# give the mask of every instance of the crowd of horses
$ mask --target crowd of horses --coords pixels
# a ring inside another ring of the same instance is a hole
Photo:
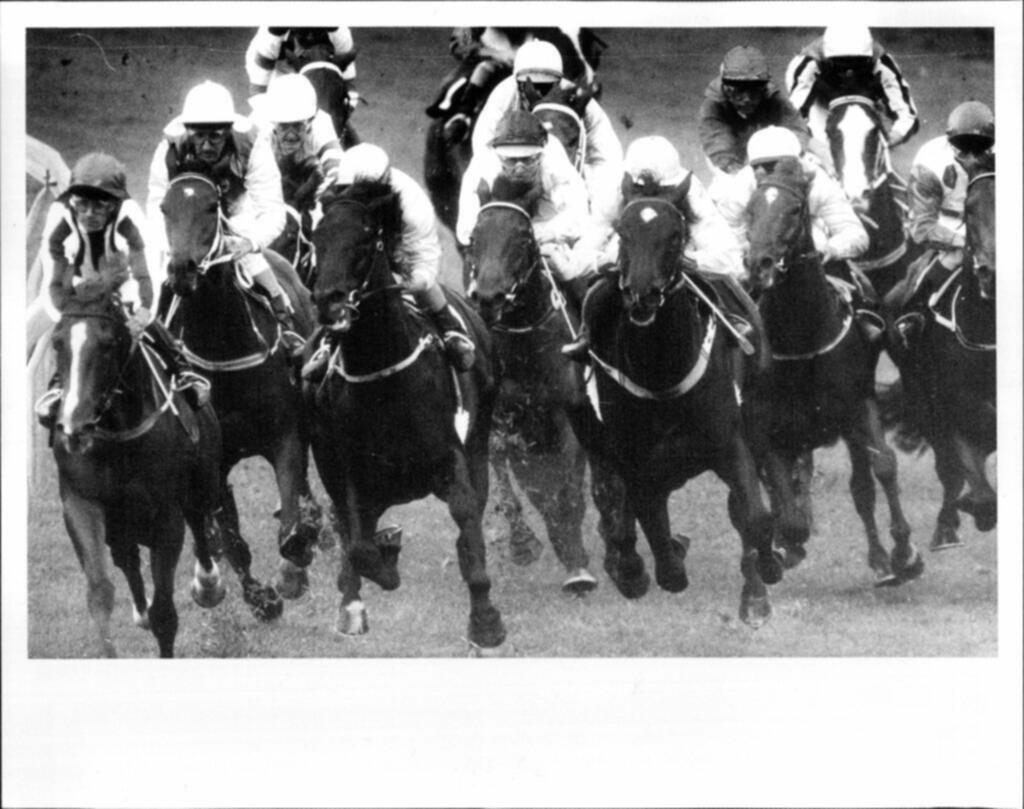
[[[225,251],[217,187],[199,174],[174,178],[163,204],[169,247],[167,277],[175,296],[166,323],[212,386],[212,403],[193,410],[143,342],[132,339],[118,314],[116,292],[91,283],[79,286],[56,331],[53,347],[68,390],[53,440],[66,523],[88,579],[88,602],[104,653],[115,653],[108,632],[114,593],[104,564],[105,543],[129,581],[138,624],[152,627],[162,655],[171,655],[177,626],[172,583],[188,523],[197,561],[192,593],[199,605],[214,606],[226,592],[216,562],[224,557],[240,578],[244,600],[261,621],[279,617],[286,599],[303,595],[317,547],[341,538],[338,629],[350,635],[368,631],[363,579],[390,591],[400,586],[401,529],[378,525],[387,508],[433,494],[445,502],[458,529],[457,560],[470,597],[468,640],[479,648],[499,647],[507,632],[491,597],[482,524],[493,469],[498,508],[510,521],[512,558],[525,564],[541,547],[514,492],[517,486],[538,510],[566,576],[562,588],[579,595],[597,587],[582,535],[587,467],[608,577],[626,598],[643,597],[651,583],[637,546],[639,524],[651,548],[656,584],[673,593],[687,588],[687,537],[672,534],[668,497],[696,475],[712,470],[726,485],[729,517],[740,538],[741,618],[756,626],[772,615],[768,589],[804,558],[811,527],[809,461],[815,449],[842,439],[850,449],[852,497],[867,534],[869,563],[879,585],[897,585],[921,575],[924,565],[900,506],[896,456],[886,443],[874,379],[881,350],[855,327],[849,298],[826,276],[810,237],[809,180],[800,164],[783,160],[760,182],[750,204],[750,283],[764,320],[764,343],[752,357],[742,353],[714,313],[715,288],[683,267],[679,247],[687,238],[687,223],[672,195],[631,194],[616,226],[621,242],[618,265],[595,281],[581,313],[568,303],[539,251],[530,225],[536,198],[501,180],[481,190],[481,209],[464,262],[465,296],[446,288],[478,347],[473,369],[457,374],[446,361],[441,338],[404,294],[391,261],[402,230],[399,199],[386,183],[363,181],[322,195],[315,226],[307,218],[308,263],[295,305],[309,346],[330,356],[323,378],[303,382],[266,300],[247,284]],[[985,457],[995,449],[994,172],[978,172],[968,188],[966,265],[928,302],[934,312],[913,351],[898,354],[907,417],[933,447],[944,494],[932,547],[954,546],[960,511],[969,513],[983,532],[996,524],[996,497],[985,477]],[[827,126],[839,177],[871,233],[871,248],[862,261],[882,294],[904,274],[914,251],[903,230],[895,179],[875,109],[861,98],[834,105]],[[253,455],[272,464],[279,494],[278,573],[272,584],[257,580],[228,478],[234,465]],[[454,225],[452,203],[466,155],[453,155],[432,125],[426,145],[427,186],[436,192],[443,163],[446,198],[433,197],[442,222]],[[542,110],[574,159],[583,139],[578,108],[586,94],[549,100]],[[585,323],[592,337],[590,362],[581,366],[560,352]],[[875,478],[889,506],[892,551],[884,547],[875,521]],[[155,595],[148,602],[140,574],[139,545],[150,547]],[[317,504],[307,479],[310,451],[331,506]],[[320,102],[347,121],[347,109],[322,96]]]

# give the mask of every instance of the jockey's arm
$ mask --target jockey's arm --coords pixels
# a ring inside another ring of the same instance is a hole
[[[819,65],[814,58],[806,54],[799,54],[791,60],[787,67],[785,83],[790,102],[802,117],[806,118],[813,99],[813,90],[819,75]]]
[[[890,143],[895,146],[907,140],[918,131],[919,125],[917,111],[910,94],[910,90],[895,60],[886,52],[876,61],[876,72],[884,96],[883,101],[887,113],[893,121],[889,134]]]
[[[958,249],[964,247],[965,233],[962,223],[954,229],[943,223],[944,219],[948,224],[952,218],[942,216],[942,204],[945,196],[941,180],[929,168],[916,163],[911,170],[908,184],[909,190],[908,230],[914,242],[943,250]]]
[[[154,298],[153,281],[150,275],[146,253],[145,234],[146,226],[141,209],[131,200],[126,200],[122,205],[121,218],[117,226],[118,231],[128,244],[128,270],[137,284],[139,304],[145,309],[147,314],[152,311]]]
[[[237,235],[248,238],[258,250],[269,246],[280,234],[286,224],[286,212],[282,194],[281,178],[268,139],[256,138],[251,151],[245,178],[246,192],[245,213],[231,218],[231,224]]]
[[[460,189],[458,211],[455,233],[457,243],[463,247],[468,245],[480,210],[480,202],[477,191],[481,182],[485,182],[489,187],[499,168],[496,157],[488,151],[473,156],[464,173]]]
[[[589,216],[588,194],[586,186],[582,178],[569,161],[560,142],[550,137],[545,149],[542,171],[547,206],[543,199],[539,206],[541,213],[547,207],[547,214],[534,218],[534,234],[539,244],[557,243],[569,246],[579,240]]]
[[[862,223],[839,185],[826,174],[819,170],[813,179],[809,196],[809,209],[817,224],[823,228],[823,232],[817,227],[813,228],[816,246],[823,255],[823,260],[841,260],[855,258],[863,253],[869,247],[869,237]]]
[[[623,150],[608,115],[596,101],[591,100],[585,109],[584,122],[587,141],[584,161],[587,184],[590,189],[592,201],[597,207],[606,209],[615,203],[614,192],[621,182],[623,167]]]
[[[391,168],[391,183],[400,195],[402,211],[401,259],[406,272],[408,290],[421,293],[436,283],[439,271],[442,252],[437,227],[436,215],[429,197],[416,181],[400,170]]]
[[[247,47],[245,61],[246,71],[249,81],[249,96],[257,95],[266,91],[270,78],[280,54],[283,36],[271,33],[268,27],[261,26]]]
[[[44,296],[44,308],[51,319],[55,322],[60,319],[60,314],[72,285],[72,267],[65,254],[65,241],[71,233],[71,229],[65,220],[65,210],[62,204],[55,202],[50,206],[43,232],[43,248],[40,252],[42,264],[42,279],[41,286]]]
[[[327,34],[333,48],[335,59],[341,64],[348,60],[347,64],[342,69],[342,77],[350,84],[356,79],[356,67],[353,53],[355,49],[353,35],[348,27],[340,26]]]
[[[690,237],[684,248],[684,256],[691,258],[701,270],[733,276],[739,278],[743,276],[742,249],[734,231],[728,225],[711,200],[702,182],[692,173],[687,201],[695,219],[689,223]]]
[[[710,98],[705,98],[700,108],[699,115],[698,132],[703,152],[709,161],[718,169],[729,174],[734,173],[743,166],[742,151],[729,123],[722,118],[722,103]]]
[[[343,152],[341,144],[330,116],[322,110],[318,110],[313,119],[311,133],[312,150],[316,155],[325,174],[337,166]]]
[[[756,181],[752,168],[746,165],[740,171],[728,178],[726,183],[721,185],[721,194],[716,200],[717,210],[739,247],[742,255],[748,247],[746,210],[756,185]]]
[[[167,241],[163,215],[160,209],[169,186],[169,180],[166,161],[169,146],[167,139],[162,138],[155,151],[150,165],[146,205],[146,219],[148,228],[147,239],[157,251],[167,248]]]
[[[505,114],[517,106],[517,95],[518,91],[514,77],[508,77],[496,85],[488,97],[486,102],[478,115],[473,131],[471,143],[473,153],[477,154],[489,148],[489,142],[493,139],[500,121]]]

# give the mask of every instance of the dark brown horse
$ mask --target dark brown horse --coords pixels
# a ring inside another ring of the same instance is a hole
[[[115,566],[121,569],[129,583],[136,625],[153,631],[161,657],[172,657],[179,618],[173,600],[175,571],[183,545],[186,521],[193,534],[196,565],[191,594],[205,608],[218,604],[226,592],[209,548],[212,513],[215,508],[221,432],[211,407],[194,411],[180,393],[175,392],[160,359],[145,341],[132,340],[119,299],[104,282],[88,282],[75,288],[52,335],[58,372],[66,388],[53,439],[65,525],[88,582],[87,601],[103,655],[117,656],[109,627],[115,592],[107,573],[108,547]],[[153,588],[153,601],[148,603],[140,567],[140,545],[149,549]]]
[[[964,265],[931,293],[924,330],[911,343],[908,350],[895,346],[891,349],[901,373],[904,427],[924,437],[934,450],[936,471],[943,487],[943,501],[930,547],[936,551],[958,546],[959,510],[972,515],[978,531],[992,531],[997,521],[997,495],[986,477],[986,458],[996,450],[996,434],[995,211],[995,175],[993,167],[981,164],[972,170],[965,204],[966,244]],[[961,495],[966,482],[968,492]]]
[[[482,521],[488,490],[488,441],[495,393],[490,338],[478,316],[455,294],[445,290],[450,303],[458,308],[476,345],[476,363],[468,373],[456,374],[446,360],[438,334],[403,301],[403,287],[393,277],[392,254],[401,233],[400,198],[385,183],[363,182],[329,192],[322,201],[323,217],[314,231],[319,270],[314,295],[320,318],[327,329],[332,360],[323,380],[306,393],[311,409],[313,450],[320,476],[345,527],[338,584],[342,596],[338,629],[347,635],[367,632],[366,611],[360,594],[363,577],[390,591],[400,586],[395,532],[378,530],[378,521],[388,507],[433,495],[445,501],[460,533],[456,542],[460,569],[470,594],[469,641],[479,647],[496,647],[504,641],[505,629],[498,611],[491,602]]]
[[[581,532],[585,511],[583,488],[587,460],[573,432],[571,409],[579,403],[584,387],[582,367],[563,356],[561,346],[575,338],[580,326],[578,312],[568,303],[540,253],[532,228],[533,209],[540,189],[517,189],[503,177],[498,177],[492,190],[483,183],[479,191],[481,207],[464,260],[470,300],[476,305],[494,337],[496,370],[500,391],[495,413],[491,458],[496,480],[495,492],[496,508],[509,522],[512,560],[526,565],[540,556],[540,542],[523,516],[522,505],[511,483],[510,472],[544,521],[550,543],[568,575],[561,587],[569,592],[584,592],[596,587]]]
[[[241,579],[244,599],[258,618],[268,620],[278,617],[284,607],[274,587],[262,585],[251,573],[252,555],[240,532],[238,514],[228,475],[239,460],[256,455],[265,458],[274,469],[280,503],[278,590],[287,597],[298,597],[307,588],[306,568],[311,561],[322,515],[307,481],[308,442],[304,434],[301,394],[280,327],[265,298],[246,287],[223,244],[224,226],[217,188],[203,176],[186,173],[173,179],[162,204],[170,252],[167,278],[176,296],[166,317],[169,330],[184,343],[186,356],[211,382],[213,404],[221,424],[223,447],[219,486],[221,501],[218,519],[225,554]],[[296,321],[307,335],[311,330],[313,318],[308,290],[295,289]]]
[[[347,82],[343,75],[343,71],[347,63],[339,65],[335,60],[313,59],[299,61],[296,66],[300,74],[305,76],[313,86],[317,96],[318,107],[330,115],[336,133],[343,147],[347,149],[360,142],[350,120],[355,105]]]
[[[750,423],[756,426],[755,453],[764,466],[778,520],[779,542],[787,551],[787,563],[794,566],[805,556],[804,545],[810,534],[809,517],[797,507],[792,488],[798,456],[843,439],[848,448],[852,466],[850,487],[855,507],[867,531],[869,564],[876,575],[876,584],[897,584],[920,575],[924,562],[909,539],[910,531],[899,500],[895,454],[885,441],[875,396],[874,373],[880,348],[872,346],[854,323],[852,307],[825,275],[813,242],[808,204],[809,180],[797,159],[783,159],[759,182],[748,206],[749,236],[748,266],[753,293],[759,305],[773,359],[770,368],[756,377],[745,389]],[[891,556],[880,542],[874,515],[875,491],[872,472],[882,486],[889,504],[894,549]]]
[[[892,167],[888,143],[879,112],[871,100],[862,96],[846,95],[834,99],[829,105],[825,130],[838,178],[855,212],[861,220],[869,237],[868,249],[849,264],[866,274],[879,298],[883,298],[905,275],[907,269],[922,251],[909,237],[905,229],[906,186]]]
[[[672,537],[667,504],[671,493],[704,471],[714,471],[728,487],[728,515],[742,540],[741,569],[744,580],[740,604],[741,619],[757,625],[772,614],[765,586],[782,580],[782,563],[772,547],[772,517],[763,502],[756,466],[745,439],[740,399],[733,371],[732,345],[702,296],[694,290],[700,282],[684,271],[681,251],[688,232],[685,221],[671,201],[642,197],[626,205],[617,224],[620,246],[618,270],[592,287],[584,306],[584,318],[591,335],[591,358],[595,366],[598,405],[581,431],[581,439],[590,452],[606,460],[624,480],[626,522],[634,513],[648,539],[654,557],[656,582],[665,590],[678,593],[689,585],[684,562],[689,539]],[[643,596],[649,581],[635,544],[635,533],[625,531],[606,537],[605,569],[626,597]]]

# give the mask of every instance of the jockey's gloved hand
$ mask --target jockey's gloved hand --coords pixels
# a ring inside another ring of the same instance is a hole
[[[224,237],[224,241],[227,251],[231,254],[233,259],[239,259],[247,255],[258,252],[258,248],[252,240],[243,236],[230,235]]]
[[[144,307],[140,307],[127,319],[127,325],[130,333],[133,339],[138,339],[149,324],[152,319],[152,314],[150,310]]]

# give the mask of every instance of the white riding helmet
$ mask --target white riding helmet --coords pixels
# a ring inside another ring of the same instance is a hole
[[[860,25],[835,25],[825,29],[822,42],[822,54],[824,58],[843,57],[873,57],[873,40],[869,27]]]
[[[747,145],[748,162],[753,165],[764,162],[774,161],[786,157],[799,158],[802,150],[800,142],[796,135],[787,128],[775,126],[769,126],[755,132],[750,138]]]
[[[182,124],[229,124],[234,122],[236,117],[232,98],[230,92],[223,86],[211,81],[206,81],[191,89],[187,95],[183,107],[181,118]]]
[[[367,143],[360,143],[343,152],[337,168],[333,173],[335,185],[349,185],[359,180],[381,181],[385,179],[390,169],[390,161],[386,152],[379,146]]]
[[[625,170],[635,181],[639,181],[644,177],[648,177],[661,186],[673,187],[682,182],[687,173],[681,165],[679,154],[675,147],[664,137],[656,135],[638,138],[631,143],[625,152],[624,163]]]
[[[318,110],[316,92],[312,84],[305,76],[298,74],[287,74],[276,78],[271,82],[266,94],[266,107],[268,120],[275,124],[310,120]]]
[[[563,76],[563,65],[561,55],[555,46],[547,41],[539,40],[532,40],[523,44],[517,51],[514,61],[513,72],[517,80],[528,79],[535,82],[550,82],[560,80]]]

